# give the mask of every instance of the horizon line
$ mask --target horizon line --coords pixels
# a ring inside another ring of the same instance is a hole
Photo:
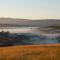
[[[4,19],[19,19],[30,20],[60,20],[59,18],[47,18],[43,19],[45,18],[39,19],[33,19],[21,18],[11,17],[0,17],[0,19],[3,18],[2,19],[6,18]]]

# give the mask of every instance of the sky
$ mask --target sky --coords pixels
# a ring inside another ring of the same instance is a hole
[[[17,18],[30,19],[60,19],[60,0],[0,0],[0,17],[6,17]]]

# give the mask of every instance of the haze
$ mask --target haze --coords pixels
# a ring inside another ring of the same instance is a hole
[[[60,19],[60,0],[0,0],[0,17],[7,17],[18,18],[31,19]]]

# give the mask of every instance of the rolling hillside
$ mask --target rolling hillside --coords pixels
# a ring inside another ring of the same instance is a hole
[[[13,27],[18,26],[34,26],[38,27],[39,26],[40,27],[52,25],[56,24],[60,24],[60,20],[58,19],[50,19],[38,20],[34,20],[24,19],[20,19],[8,18],[0,18],[0,27],[2,23],[4,27],[5,25],[8,26],[15,26]]]

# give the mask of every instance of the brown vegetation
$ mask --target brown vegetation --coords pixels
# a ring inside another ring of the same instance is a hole
[[[52,44],[50,45],[30,45],[22,46],[24,45],[18,46],[5,47],[1,47],[0,50],[0,60],[60,60],[60,44]]]

